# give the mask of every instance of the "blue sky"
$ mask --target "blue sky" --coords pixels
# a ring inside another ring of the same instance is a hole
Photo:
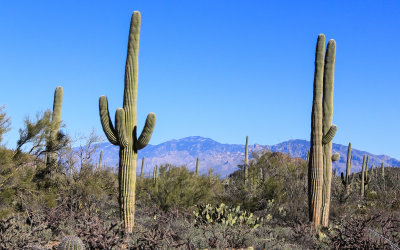
[[[327,39],[335,39],[337,43],[333,123],[338,125],[338,132],[333,142],[346,145],[350,140],[355,148],[378,154],[386,154],[400,159],[399,140],[400,108],[400,69],[398,44],[400,36],[400,5],[398,1],[182,1],[87,1],[3,1],[0,10],[0,105],[6,105],[6,111],[12,120],[12,130],[3,138],[9,147],[14,147],[25,117],[52,107],[54,89],[60,85],[64,88],[63,118],[67,132],[73,135],[80,133],[88,134],[94,127],[99,134],[103,134],[98,113],[98,97],[107,94],[113,118],[115,109],[122,105],[124,68],[130,17],[133,10],[141,10],[142,20],[139,61],[138,125],[141,130],[148,112],[156,112],[157,121],[151,144],[194,135],[209,137],[223,143],[245,143],[245,135],[249,135],[249,143],[274,144],[290,139],[309,139],[316,38],[319,33],[324,33]]]

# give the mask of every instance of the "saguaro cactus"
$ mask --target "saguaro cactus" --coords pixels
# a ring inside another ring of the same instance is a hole
[[[337,130],[336,126],[332,125],[333,109],[333,95],[334,69],[336,49],[336,43],[332,39],[328,42],[326,54],[325,53],[325,36],[321,33],[318,38],[315,59],[315,68],[313,94],[313,101],[311,123],[311,141],[308,177],[309,217],[315,228],[321,224],[328,226],[332,172],[332,140]]]
[[[63,96],[63,89],[60,85],[56,89],[54,94],[53,109],[51,125],[48,138],[46,142],[46,153],[47,151],[46,158],[46,166],[48,170],[49,171],[53,171],[55,169],[57,162],[57,152],[56,154],[55,149],[57,142],[57,136],[59,132],[61,121],[62,106]]]
[[[245,158],[244,171],[244,180],[245,184],[247,183],[248,179],[249,166],[248,165],[248,136],[246,136],[245,154]]]
[[[103,150],[101,150],[99,158],[98,170],[100,170],[102,165],[103,154]]]
[[[196,163],[196,175],[198,178],[199,174],[199,158],[197,158]]]
[[[119,154],[119,191],[120,213],[124,226],[126,232],[131,233],[134,225],[135,199],[136,169],[137,151],[144,148],[148,143],[151,137],[154,127],[156,118],[154,113],[149,113],[148,115],[141,135],[137,139],[137,96],[138,74],[138,58],[140,29],[141,17],[140,12],[136,11],[132,14],[129,36],[127,56],[125,70],[125,78],[124,89],[123,108],[118,108],[115,114],[115,128],[113,127],[108,110],[108,102],[106,96],[101,96],[99,100],[100,117],[104,132],[111,143],[120,147]]]
[[[352,179],[350,175],[351,171],[352,158],[351,153],[351,143],[350,141],[348,148],[347,160],[346,165],[346,176],[343,175],[343,173],[341,173],[342,184],[345,186],[346,194],[347,195],[349,195],[350,194]]]
[[[384,168],[384,162],[382,162],[381,167],[381,175],[383,179],[385,175]]]
[[[144,167],[145,157],[142,158],[142,162],[141,169],[140,177],[142,180],[144,176],[143,175],[144,171]]]
[[[365,160],[366,158],[364,154],[362,166],[361,178],[360,189],[360,193],[361,197],[364,197],[365,189],[365,181],[364,183],[365,177]]]

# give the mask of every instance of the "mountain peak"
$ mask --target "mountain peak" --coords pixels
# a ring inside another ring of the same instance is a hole
[[[244,158],[245,144],[223,144],[213,140],[214,139],[198,136],[191,136],[175,140],[171,140],[157,145],[149,145],[138,152],[138,166],[140,166],[142,157],[146,157],[145,164],[145,172],[151,176],[154,166],[168,163],[179,166],[185,165],[191,170],[195,170],[196,158],[199,158],[199,163],[200,173],[205,174],[209,168],[212,168],[223,177],[231,173],[236,170],[238,165],[243,164]],[[250,152],[260,152],[266,149],[275,152],[289,153],[293,157],[301,157],[305,160],[310,146],[310,142],[302,139],[292,139],[271,146],[257,144],[249,145]],[[352,171],[357,171],[361,168],[362,158],[364,154],[368,154],[370,158],[370,165],[378,166],[383,162],[388,166],[400,166],[400,161],[385,155],[376,155],[353,148],[352,150],[353,162]],[[118,147],[112,145],[108,143],[102,143],[99,150],[104,149],[103,162],[112,167],[118,163]],[[333,152],[338,152],[341,156],[339,161],[333,163],[333,168],[337,168],[339,173],[345,171],[347,152],[347,145],[333,144]],[[140,171],[139,167],[136,171]]]

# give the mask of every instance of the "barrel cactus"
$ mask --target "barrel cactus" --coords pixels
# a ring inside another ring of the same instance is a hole
[[[85,248],[85,247],[81,239],[75,236],[66,236],[58,246],[58,250],[84,250]]]
[[[154,129],[156,118],[154,113],[149,113],[148,115],[141,135],[137,139],[137,98],[138,76],[138,62],[139,42],[141,18],[140,12],[136,11],[132,14],[129,36],[128,46],[125,70],[125,78],[124,89],[123,108],[118,108],[115,114],[115,128],[113,125],[109,114],[107,97],[102,95],[99,99],[99,106],[101,123],[106,136],[111,143],[119,146],[119,192],[120,214],[126,233],[132,233],[134,225],[135,201],[136,171],[137,157],[138,150],[142,149],[148,144]]]

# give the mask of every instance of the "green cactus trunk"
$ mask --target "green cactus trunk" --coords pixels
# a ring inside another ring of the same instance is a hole
[[[366,158],[364,154],[362,166],[361,177],[360,192],[360,194],[362,198],[364,197],[365,187],[365,181],[364,183],[365,177],[365,158]]]
[[[368,188],[369,181],[371,177],[369,176],[368,175],[369,170],[368,165],[369,161],[369,157],[367,154],[366,162],[365,171],[365,175],[364,180],[365,188],[363,189],[367,190]]]
[[[342,176],[342,183],[343,183],[345,187],[347,197],[350,194],[351,190],[351,181],[350,177],[351,169],[352,160],[351,151],[351,143],[349,143],[348,150],[346,166],[346,173],[345,180]]]
[[[365,179],[369,178],[368,177],[368,172],[369,168],[368,167],[369,161],[369,157],[368,154],[366,159],[365,174]]]
[[[99,158],[98,170],[101,170],[103,155],[103,150],[101,150]]]
[[[244,181],[246,185],[248,181],[249,170],[248,161],[248,136],[246,136],[245,154],[244,173]]]
[[[199,174],[199,158],[197,158],[196,163],[196,175],[198,178]]]
[[[60,86],[56,88],[54,95],[53,108],[51,126],[49,133],[49,136],[46,142],[46,167],[48,172],[50,173],[56,169],[57,165],[57,153],[55,149],[57,142],[57,136],[59,132],[61,121],[62,106],[63,98],[63,88]]]
[[[334,71],[336,48],[335,41],[330,39],[325,56],[325,37],[322,33],[318,38],[315,59],[315,68],[311,125],[311,144],[309,162],[308,182],[309,218],[315,228],[321,225],[328,226],[330,201],[332,172],[332,141],[337,129],[336,125],[332,125],[333,109],[333,93]]]
[[[141,19],[140,12],[136,11],[132,14],[129,36],[127,56],[125,70],[125,83],[123,103],[123,108],[118,108],[115,115],[115,130],[109,115],[107,97],[102,95],[99,100],[100,117],[103,129],[108,139],[112,144],[120,146],[119,157],[119,192],[120,214],[123,221],[125,232],[130,233],[133,231],[134,223],[135,201],[136,171],[137,151],[145,147],[148,143],[151,137],[155,123],[155,114],[149,112],[141,135],[137,139],[137,96],[138,74],[138,59],[139,45],[140,27]]]
[[[383,179],[385,176],[384,168],[384,164],[382,161],[381,168],[381,175]]]
[[[144,175],[144,169],[145,157],[143,157],[142,160],[141,171],[140,175],[140,179],[143,179],[144,178],[143,173]]]

